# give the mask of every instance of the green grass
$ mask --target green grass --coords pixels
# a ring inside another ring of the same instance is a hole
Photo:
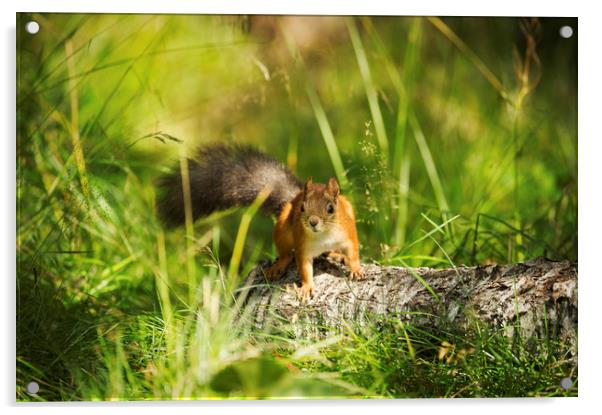
[[[206,16],[43,15],[18,17],[17,156],[17,400],[184,399],[204,398],[561,396],[578,394],[576,345],[551,338],[513,338],[475,321],[468,329],[437,330],[389,321],[346,329],[319,339],[300,338],[283,322],[258,330],[242,305],[244,292],[235,288],[256,263],[276,257],[271,238],[273,220],[257,213],[261,197],[253,206],[221,212],[177,229],[165,229],[156,217],[157,177],[173,168],[188,171],[181,161],[200,144],[218,140],[251,143],[288,164],[303,181],[310,175],[319,183],[336,176],[355,206],[363,260],[395,265],[446,267],[510,262],[537,256],[577,261],[576,74],[575,70],[576,42],[557,38],[558,19],[541,19],[539,55],[525,54],[525,33],[537,32],[537,26],[514,19],[346,18],[303,29],[308,20]],[[21,30],[24,21],[39,20],[42,30],[34,37]],[[38,397],[25,394],[24,385],[35,380],[42,386]],[[567,392],[559,387],[560,379],[569,376],[577,383]]]
[[[376,397],[406,398],[451,397],[523,397],[576,396],[577,386],[566,391],[559,386],[560,379],[569,376],[575,379],[577,375],[574,353],[570,345],[555,340],[531,339],[529,343],[519,338],[511,339],[502,333],[475,326],[466,331],[432,332],[395,321],[386,321],[376,326],[362,329],[349,330],[345,340],[320,352],[323,360],[307,362],[301,366],[311,371],[322,371],[338,373],[344,381],[360,386]]]

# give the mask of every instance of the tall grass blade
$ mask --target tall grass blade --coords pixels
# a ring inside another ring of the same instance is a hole
[[[360,71],[366,95],[369,105],[371,114],[375,128],[377,140],[387,163],[389,159],[389,145],[386,130],[378,101],[378,97],[371,73],[370,68],[363,44],[353,17],[348,17],[346,20],[347,26],[355,53]]]
[[[323,138],[338,181],[343,189],[348,189],[349,185],[342,160],[329,122],[316,91],[310,81],[306,77],[306,91],[317,121]]]
[[[394,240],[395,246],[400,247],[404,246],[406,239],[406,231],[408,220],[408,213],[410,182],[410,174],[411,160],[409,154],[406,150],[401,164],[398,183],[398,190],[399,194],[398,199],[397,214],[395,226],[396,226]]]
[[[520,199],[519,192],[520,188],[519,181],[519,148],[518,125],[518,118],[520,109],[518,107],[514,109],[513,120],[512,134],[513,156],[513,178],[514,226],[520,231],[522,231],[520,208]],[[524,260],[524,255],[521,250],[523,243],[521,232],[516,232],[514,236],[514,241],[515,245],[513,250],[513,254],[511,258],[508,259],[511,261],[518,261],[520,262]]]
[[[409,123],[414,134],[415,141],[418,147],[424,163],[439,209],[442,213],[443,219],[446,219],[450,212],[449,207],[438,172],[437,171],[429,146],[415,115],[416,114],[411,113],[409,119]],[[452,229],[447,227],[448,235],[451,239],[453,235]]]
[[[157,247],[159,263],[158,270],[155,271],[155,282],[162,314],[165,325],[168,352],[171,353],[173,350],[174,341],[173,312],[169,291],[169,280],[167,266],[167,258],[165,246],[165,236],[163,231],[159,230],[157,234]]]
[[[332,164],[338,181],[343,189],[349,189],[349,184],[343,162],[339,152],[333,132],[315,87],[308,74],[302,57],[295,40],[285,27],[281,26],[281,30],[285,37],[289,52],[295,61],[297,71],[305,86],[305,89],[311,105]]]
[[[76,72],[73,51],[73,45],[71,39],[65,41],[65,50],[67,57],[67,67],[69,75],[70,99],[71,118],[70,131],[72,140],[73,152],[74,157],[79,175],[80,182],[84,196],[88,199],[89,193],[89,189],[88,178],[86,172],[86,166],[85,159],[81,143],[79,129],[79,108],[78,97],[75,78],[74,77]]]
[[[505,100],[509,99],[509,95],[506,89],[496,76],[474,52],[467,46],[465,42],[456,35],[447,24],[446,24],[438,17],[431,16],[427,18],[432,25],[436,28],[470,60],[484,77]]]
[[[189,304],[193,305],[195,302],[197,288],[196,268],[194,246],[194,231],[193,222],[192,205],[189,170],[188,161],[185,146],[180,146],[180,170],[182,181],[183,196],[185,219],[186,245],[187,282],[189,290]]]
[[[449,264],[452,268],[456,274],[459,280],[462,278],[455,264],[447,252],[439,242],[431,235],[430,238],[436,245],[441,251],[443,253]]]
[[[405,243],[408,211],[410,178],[410,155],[407,143],[408,119],[411,98],[414,88],[417,64],[420,47],[421,25],[421,19],[415,18],[409,31],[404,60],[404,65],[405,69],[403,79],[403,87],[398,88],[399,104],[396,128],[396,140],[395,144],[393,169],[398,175],[398,200],[395,237],[394,241],[396,246],[401,246]]]
[[[410,161],[409,148],[407,144],[407,123],[412,92],[414,88],[418,58],[420,49],[420,42],[422,30],[421,18],[414,18],[410,27],[408,34],[403,62],[404,71],[401,73],[372,23],[371,18],[362,16],[361,20],[364,27],[368,32],[377,51],[384,61],[386,69],[398,95],[398,108],[396,121],[395,140],[393,152],[392,169],[397,181],[398,196],[396,207],[397,213],[395,222],[394,245],[400,247],[405,244],[409,195],[410,171]]]
[[[437,232],[440,232],[442,228],[443,229],[449,224],[460,217],[460,215],[457,215],[453,217],[436,226],[435,228],[428,232],[424,235],[403,248],[402,251],[406,251],[413,246],[421,242],[432,235],[433,234]]]
[[[431,295],[441,306],[442,303],[439,297],[434,290],[422,276],[420,275],[403,260],[399,259],[402,264],[410,273]]]
[[[411,340],[407,329],[406,328],[406,324],[402,322],[399,323],[404,334],[404,336],[410,357],[414,362],[415,359],[415,351]]]
[[[266,186],[258,195],[255,200],[246,210],[241,219],[234,246],[228,271],[229,275],[229,286],[230,290],[233,289],[238,277],[238,272],[241,261],[248,230],[253,217],[254,217],[261,206],[270,194],[272,189]]]

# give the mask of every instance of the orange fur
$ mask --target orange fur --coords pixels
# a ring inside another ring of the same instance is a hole
[[[309,179],[303,190],[282,208],[273,232],[273,237],[278,253],[278,260],[267,271],[267,277],[272,280],[279,277],[294,258],[301,278],[302,285],[300,290],[303,298],[307,298],[313,294],[314,285],[313,280],[313,258],[327,252],[340,259],[349,267],[352,277],[362,277],[362,272],[359,256],[359,243],[356,229],[354,212],[350,202],[343,196],[339,194],[338,185],[332,178],[327,185],[315,184]],[[311,224],[312,220],[316,225],[317,229]]]

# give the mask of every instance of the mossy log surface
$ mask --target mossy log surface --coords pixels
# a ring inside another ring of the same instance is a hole
[[[299,278],[293,263],[279,281],[267,283],[263,273],[268,264],[260,264],[251,271],[245,283],[250,313],[258,326],[292,323],[302,332],[334,329],[350,324],[360,324],[381,319],[394,319],[420,326],[462,328],[480,321],[494,328],[503,328],[510,336],[518,330],[524,336],[577,337],[577,265],[568,261],[556,262],[541,258],[518,264],[466,267],[462,266],[448,269],[410,268],[364,264],[365,279],[350,281],[343,266],[321,256],[314,261],[315,294],[308,302],[301,301],[294,287],[299,285]]]

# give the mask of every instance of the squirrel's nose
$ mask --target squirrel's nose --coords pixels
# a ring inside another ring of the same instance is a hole
[[[318,217],[312,216],[309,218],[309,222],[312,227],[314,227],[318,225],[319,221]]]

